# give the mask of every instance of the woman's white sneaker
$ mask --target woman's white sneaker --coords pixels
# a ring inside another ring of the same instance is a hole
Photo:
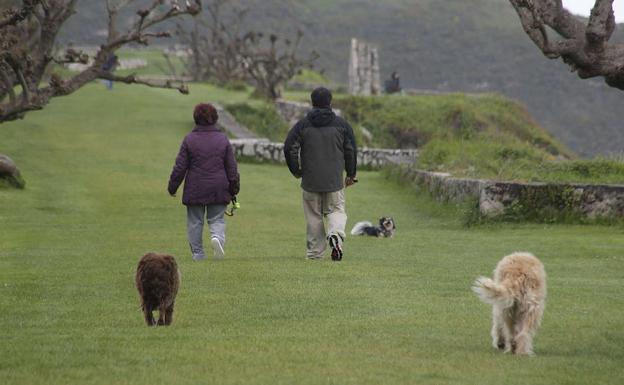
[[[223,259],[225,254],[224,251],[223,247],[220,240],[218,238],[214,237],[212,239],[211,237],[211,242],[214,253],[214,258],[218,260],[219,260]]]

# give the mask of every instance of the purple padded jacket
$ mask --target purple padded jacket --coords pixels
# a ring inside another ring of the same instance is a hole
[[[188,205],[228,204],[234,195],[238,194],[240,187],[240,179],[232,147],[225,134],[215,126],[201,126],[197,125],[183,140],[168,184],[168,192],[174,195],[183,180],[185,180],[182,203]]]

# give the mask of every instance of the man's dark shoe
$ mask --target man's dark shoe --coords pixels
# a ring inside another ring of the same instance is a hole
[[[341,261],[343,256],[343,252],[341,244],[338,235],[329,235],[329,244],[332,250],[331,253],[331,257],[333,261]]]

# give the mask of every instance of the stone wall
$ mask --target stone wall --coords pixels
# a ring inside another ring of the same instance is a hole
[[[265,162],[284,163],[285,161],[283,153],[283,144],[271,142],[267,139],[231,139],[230,141],[236,157],[239,158],[243,157],[252,159],[259,162]]]
[[[283,144],[271,142],[265,139],[230,139],[236,156],[250,158],[259,162],[266,162],[285,163],[283,152]],[[374,149],[370,148],[362,148],[358,150],[358,167],[372,168],[376,169],[389,164],[411,164],[416,161],[418,154],[417,150]]]
[[[479,209],[481,214],[488,217],[496,217],[508,215],[518,215],[529,218],[541,218],[545,220],[567,217],[584,218],[592,220],[601,218],[605,219],[624,218],[624,185],[596,185],[574,184],[521,183],[499,182],[491,182],[484,186],[479,197]]]
[[[568,218],[593,220],[602,219],[624,218],[624,185],[603,185],[500,182],[476,179],[455,178],[447,173],[440,173],[418,170],[411,167],[401,167],[400,176],[409,180],[419,188],[424,189],[440,200],[458,202],[470,200],[477,201],[479,214],[487,218],[499,218],[504,217],[544,221],[555,221]]]

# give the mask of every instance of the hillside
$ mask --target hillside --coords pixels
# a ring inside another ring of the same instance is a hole
[[[362,127],[370,133],[368,138],[359,132],[359,143],[395,148],[402,147],[420,147],[420,155],[416,166],[421,169],[449,172],[455,176],[483,178],[497,180],[603,183],[620,183],[624,178],[624,162],[606,159],[578,160],[573,153],[535,122],[524,106],[500,95],[487,95],[472,97],[461,94],[448,95],[361,97],[338,97],[335,103],[360,132]]]
[[[299,0],[240,0],[252,8],[248,21],[249,28],[267,30],[267,25],[282,31],[291,31],[300,27],[305,33],[305,46],[320,51],[319,67],[325,68],[332,79],[341,82],[346,82],[347,64],[351,37],[363,38],[380,45],[382,73],[385,77],[393,70],[399,70],[404,87],[446,91],[497,92],[523,102],[542,125],[580,155],[621,152],[624,147],[624,133],[621,123],[623,116],[621,107],[622,93],[608,87],[600,80],[580,80],[562,63],[544,58],[524,34],[513,10],[504,0],[441,1],[435,0]],[[93,35],[105,27],[105,20],[98,16],[98,9],[102,10],[102,2],[98,0],[81,0],[78,14],[69,22],[64,35],[65,39],[95,43],[101,40]],[[90,33],[83,33],[82,28],[85,24],[90,25]],[[615,38],[621,40],[621,34]]]

